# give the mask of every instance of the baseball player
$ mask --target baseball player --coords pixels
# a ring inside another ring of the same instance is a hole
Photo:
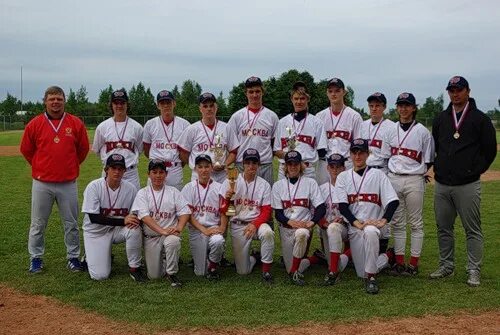
[[[194,273],[199,276],[205,275],[209,280],[215,280],[219,279],[219,275],[217,267],[221,260],[224,252],[225,240],[223,234],[226,228],[226,224],[221,224],[219,209],[219,189],[221,185],[211,179],[213,166],[210,156],[205,154],[199,154],[195,160],[195,167],[198,178],[185,185],[182,191],[182,195],[186,200],[192,212],[189,228],[189,238],[191,253],[193,255],[194,269]]]
[[[245,94],[248,101],[248,105],[234,113],[231,117],[228,123],[228,128],[234,130],[239,141],[240,145],[236,159],[236,165],[241,173],[243,170],[243,152],[247,149],[251,148],[255,149],[260,153],[261,161],[258,175],[263,178],[272,186],[273,180],[273,171],[272,167],[273,155],[273,150],[272,150],[275,132],[279,120],[277,115],[272,111],[264,106],[262,100],[264,91],[262,82],[260,78],[252,76],[245,81]]]
[[[290,93],[294,111],[280,120],[277,127],[273,150],[275,154],[279,159],[280,164],[278,172],[278,179],[285,179],[284,169],[285,170],[284,157],[287,152],[293,150],[298,151],[301,155],[305,168],[304,175],[312,179],[316,179],[316,162],[325,157],[327,148],[326,137],[322,121],[308,112],[308,105],[310,98],[305,85],[303,82],[296,82],[293,87]],[[295,143],[296,148],[289,148],[289,144]]]
[[[330,106],[316,114],[323,125],[326,132],[328,150],[325,156],[318,164],[318,183],[321,184],[328,182],[329,176],[326,166],[327,165],[326,158],[334,153],[338,153],[346,158],[345,166],[348,170],[352,165],[349,154],[350,142],[354,139],[360,137],[360,131],[362,120],[360,114],[351,108],[345,105],[344,98],[347,93],[345,86],[342,80],[338,78],[331,78],[327,84],[327,95],[330,102]]]
[[[286,269],[290,276],[292,283],[299,286],[305,285],[302,272],[298,270],[305,255],[312,228],[325,215],[326,207],[318,185],[314,179],[304,176],[305,165],[302,162],[301,154],[297,151],[289,151],[284,155],[285,167],[284,171],[286,178],[278,180],[272,187],[272,207],[275,211],[276,220],[280,223],[280,233],[283,259],[285,264]]]
[[[183,132],[190,124],[188,121],[174,114],[176,103],[174,95],[170,91],[162,90],[157,95],[157,106],[161,115],[147,121],[144,127],[143,142],[144,153],[146,157],[152,160],[163,160],[167,168],[167,172],[166,184],[175,187],[181,191],[183,182],[182,164],[177,147],[177,141]]]
[[[199,108],[202,115],[202,119],[186,128],[178,141],[178,145],[180,152],[180,158],[184,164],[189,163],[192,173],[191,181],[196,180],[195,159],[199,154],[208,154],[211,158],[213,162],[213,170],[212,179],[220,183],[224,181],[226,177],[225,167],[235,162],[239,143],[234,131],[228,128],[226,123],[216,119],[217,108],[216,97],[210,93],[202,93],[199,98]]]
[[[126,169],[126,162],[124,156],[117,154],[112,154],[107,157],[104,170],[106,177],[102,177],[89,183],[84,192],[84,198],[81,212],[85,213],[83,223],[84,239],[86,259],[90,276],[93,280],[103,280],[109,277],[111,270],[111,254],[112,244],[125,242],[130,275],[136,282],[143,282],[147,279],[141,270],[142,233],[140,227],[140,221],[136,216],[129,213],[137,191],[135,186],[123,179]]]
[[[224,181],[219,192],[221,199],[221,222],[225,227],[230,220],[231,230],[232,247],[237,273],[245,275],[251,272],[257,260],[250,252],[252,240],[261,240],[261,245],[262,279],[264,283],[271,284],[273,280],[270,270],[273,261],[274,241],[274,232],[268,223],[271,216],[271,187],[267,181],[257,175],[260,164],[260,155],[258,150],[249,148],[243,154],[243,174],[239,174],[233,191],[230,187],[229,180]],[[230,199],[234,199],[236,214],[230,218],[226,215]]]
[[[148,176],[151,180],[151,184],[139,190],[132,206],[132,210],[143,223],[144,247],[147,271],[149,279],[158,279],[165,276],[172,286],[179,289],[182,285],[177,276],[179,256],[181,247],[181,240],[180,235],[190,216],[191,212],[186,201],[175,187],[166,185],[167,170],[163,160],[151,160],[148,165]]]
[[[387,135],[388,149],[391,156],[388,162],[389,172],[388,176],[400,200],[400,204],[391,223],[396,261],[391,273],[395,275],[416,275],[418,271],[418,263],[422,248],[424,234],[422,213],[426,178],[425,174],[432,165],[434,154],[434,145],[432,136],[427,128],[415,120],[417,109],[416,101],[413,94],[404,92],[398,96],[396,104],[399,116],[399,120]],[[405,266],[406,223],[410,224],[411,232],[411,256],[409,265]]]
[[[104,166],[110,154],[120,154],[125,157],[126,163],[126,170],[123,178],[133,184],[137,190],[140,188],[139,176],[137,167],[140,153],[143,151],[143,128],[139,123],[127,116],[127,113],[130,107],[127,91],[123,88],[112,93],[109,106],[113,116],[107,119],[98,125],[95,131],[94,139],[92,149],[100,158]]]
[[[398,198],[387,176],[380,170],[367,167],[366,162],[369,155],[368,141],[363,139],[354,139],[352,143],[350,149],[353,168],[338,174],[335,186],[339,189],[337,193],[340,213],[349,221],[348,233],[352,257],[358,277],[365,278],[365,291],[370,294],[377,294],[379,290],[375,275],[388,265],[388,255],[379,253],[379,246],[380,229],[389,223],[399,203]]]
[[[83,122],[78,118],[65,112],[65,95],[63,90],[56,86],[50,86],[45,92],[43,101],[45,106],[45,111],[30,121],[25,128],[21,142],[20,150],[27,162],[31,165],[33,182],[32,181],[31,206],[31,221],[28,240],[28,249],[30,256],[30,273],[40,273],[44,267],[42,258],[45,250],[44,235],[52,209],[54,201],[57,203],[61,219],[64,226],[64,240],[67,251],[67,266],[70,271],[82,271],[82,266],[78,258],[80,254],[80,242],[78,224],[78,190],[76,180],[79,174],[79,166],[86,158],[89,148],[87,132]]]

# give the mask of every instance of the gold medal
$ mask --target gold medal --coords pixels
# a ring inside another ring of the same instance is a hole
[[[118,142],[116,146],[118,148],[123,148],[123,146],[121,142]]]
[[[456,131],[453,136],[454,138],[455,139],[459,139],[460,135],[458,131]]]
[[[56,144],[60,142],[60,138],[56,135],[53,140]]]
[[[204,215],[204,212],[200,212],[199,215],[201,217],[205,216]]]
[[[250,206],[248,207],[249,211],[253,211],[254,207],[252,206]]]
[[[250,130],[248,131],[247,132],[247,136],[250,137],[253,135],[252,131]]]

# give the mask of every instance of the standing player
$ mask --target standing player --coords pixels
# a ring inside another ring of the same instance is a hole
[[[192,170],[192,181],[197,179],[195,168],[195,158],[201,154],[206,154],[210,156],[214,164],[212,178],[217,182],[222,183],[226,177],[225,167],[235,162],[239,143],[234,131],[228,128],[226,123],[216,119],[217,108],[216,97],[210,93],[202,93],[199,98],[199,108],[202,115],[202,119],[186,128],[182,135],[178,141],[178,145],[180,152],[180,158],[184,164],[189,163],[189,166]],[[216,158],[215,152],[218,144],[224,151],[220,162]],[[216,142],[220,139],[220,143]]]
[[[125,242],[130,275],[136,282],[143,282],[147,279],[142,272],[141,267],[142,235],[140,227],[140,221],[136,216],[129,213],[137,191],[133,185],[123,179],[126,169],[125,158],[119,154],[112,154],[107,158],[104,170],[106,176],[95,180],[89,183],[84,192],[84,198],[81,212],[85,213],[83,223],[84,239],[86,259],[90,276],[93,280],[103,280],[109,277],[111,270],[111,254],[112,244]]]
[[[326,140],[326,135],[321,120],[308,112],[308,104],[311,96],[307,93],[307,88],[303,82],[296,82],[293,86],[290,96],[293,105],[294,111],[280,120],[276,132],[273,151],[280,161],[278,180],[285,178],[284,170],[285,170],[284,155],[292,149],[288,147],[288,141],[291,137],[295,140],[296,146],[295,150],[301,154],[305,168],[304,175],[312,179],[316,179],[316,162],[325,157],[327,145]]]
[[[193,255],[194,271],[195,275],[201,276],[206,275],[207,279],[214,280],[220,279],[217,267],[221,261],[224,251],[225,240],[223,235],[226,229],[226,224],[221,224],[219,209],[219,192],[220,184],[212,180],[211,177],[213,167],[211,157],[205,154],[199,154],[195,160],[195,168],[198,178],[185,185],[182,191],[182,195],[186,200],[192,212],[190,219],[189,232],[189,238],[191,253]]]
[[[330,102],[330,106],[317,114],[323,125],[326,132],[328,149],[327,153],[325,157],[329,157],[332,153],[338,153],[346,158],[346,168],[350,168],[352,164],[350,160],[349,152],[350,142],[354,139],[360,137],[360,130],[362,119],[359,113],[346,105],[344,100],[347,93],[345,86],[342,80],[338,78],[331,78],[327,84],[327,95]],[[322,184],[328,181],[329,176],[326,167],[326,159],[319,161],[318,170],[318,183]]]
[[[151,184],[139,190],[132,206],[132,210],[143,223],[145,260],[149,279],[158,279],[165,276],[170,283],[172,287],[182,287],[181,283],[177,277],[179,256],[181,247],[181,240],[180,235],[190,216],[190,210],[186,201],[175,187],[164,184],[168,173],[163,160],[150,160],[148,167],[148,176],[151,180]]]
[[[44,243],[44,234],[53,205],[54,201],[57,203],[61,219],[64,225],[64,239],[67,251],[67,267],[72,271],[81,271],[82,267],[78,258],[80,254],[80,242],[78,226],[78,200],[76,180],[79,174],[79,166],[85,159],[89,149],[89,145],[86,128],[80,119],[65,112],[65,95],[63,90],[56,86],[50,86],[45,92],[44,98],[45,112],[31,120],[26,127],[21,141],[20,150],[27,162],[31,165],[33,182],[32,189],[31,214],[31,222],[28,241],[28,249],[30,256],[30,273],[40,273],[43,267]],[[64,161],[64,167],[60,167]]]
[[[303,279],[303,274],[298,270],[305,255],[313,226],[318,223],[325,214],[326,207],[318,185],[314,179],[304,176],[305,165],[302,162],[301,154],[297,151],[290,151],[285,154],[285,166],[284,171],[286,178],[278,180],[273,186],[272,191],[272,207],[275,211],[276,220],[280,223],[280,233],[283,259],[285,264],[286,269],[290,276],[293,284],[300,286],[306,285]]]
[[[190,124],[188,121],[174,114],[174,110],[176,106],[175,98],[171,91],[163,90],[157,94],[157,106],[161,115],[147,121],[144,127],[143,141],[144,153],[146,157],[152,160],[163,160],[167,169],[166,185],[175,186],[178,190],[182,190],[182,183],[183,179],[182,166],[177,146],[177,141],[183,132]]]
[[[424,233],[423,228],[423,206],[426,176],[424,175],[432,165],[434,154],[434,146],[432,136],[427,128],[415,120],[417,109],[416,101],[413,94],[404,92],[399,95],[396,102],[399,120],[387,135],[387,141],[391,156],[388,163],[389,173],[388,175],[400,201],[400,205],[395,214],[391,225],[394,242],[394,249],[396,261],[391,273],[395,275],[416,275],[418,271],[418,262],[422,249]],[[411,227],[411,257],[408,267],[405,264],[406,226],[407,222]]]
[[[137,167],[140,153],[142,152],[143,144],[143,128],[139,123],[127,116],[127,113],[130,108],[127,92],[123,88],[112,93],[109,106],[113,116],[104,121],[98,125],[95,131],[94,139],[92,149],[100,158],[104,166],[107,159],[111,154],[120,154],[125,157],[126,163],[126,171],[123,178],[133,184],[138,191],[140,185]]]
[[[228,123],[228,128],[235,131],[237,137],[240,144],[239,150],[236,159],[238,169],[243,172],[243,153],[246,149],[253,148],[257,150],[260,154],[261,160],[258,175],[263,178],[272,186],[273,180],[273,173],[272,166],[273,154],[272,145],[276,128],[279,120],[277,115],[272,111],[263,105],[263,97],[264,91],[261,79],[257,77],[250,77],[245,82],[245,94],[248,101],[248,105],[234,113],[231,117]]]
[[[340,213],[349,221],[348,232],[352,257],[358,277],[365,278],[365,291],[370,294],[377,294],[379,290],[375,275],[388,264],[388,258],[386,254],[379,254],[379,246],[380,229],[389,223],[399,203],[398,198],[387,176],[380,170],[367,167],[366,162],[369,154],[368,141],[361,139],[355,139],[352,143],[350,149],[353,168],[339,174],[335,185],[339,189],[338,196]]]
[[[250,273],[257,261],[255,257],[250,255],[250,249],[252,240],[261,240],[262,279],[264,283],[271,284],[273,280],[270,271],[271,265],[273,261],[274,241],[274,233],[268,223],[271,216],[271,188],[268,182],[256,175],[260,165],[260,156],[257,150],[253,149],[247,149],[243,154],[243,164],[244,172],[237,177],[234,193],[230,188],[228,179],[223,183],[219,192],[221,199],[221,221],[223,226],[227,226],[229,219],[231,224],[231,231],[232,247],[237,273],[245,275]],[[234,199],[236,214],[230,219],[226,215],[230,199]]]

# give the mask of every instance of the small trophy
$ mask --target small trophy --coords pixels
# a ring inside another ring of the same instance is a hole
[[[215,137],[215,145],[213,149],[214,155],[214,167],[217,168],[221,168],[224,164],[225,149],[222,143],[222,135],[218,134]]]
[[[229,185],[231,192],[235,192],[236,181],[238,177],[238,170],[234,164],[232,164],[228,166],[227,171],[227,177],[229,181]],[[235,215],[236,215],[236,211],[233,199],[230,199],[230,203],[227,210],[226,215],[226,216],[231,217]]]
[[[296,137],[294,133],[292,132],[292,128],[288,126],[285,129],[287,134],[286,141],[288,150],[287,151],[295,150],[297,145],[296,141]]]

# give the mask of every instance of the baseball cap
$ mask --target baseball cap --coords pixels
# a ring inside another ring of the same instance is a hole
[[[369,150],[368,145],[368,141],[360,138],[361,139],[355,139],[351,142],[350,149],[351,152],[354,151],[358,150],[366,152],[370,151]]]
[[[285,163],[294,162],[301,162],[302,160],[301,154],[297,151],[296,151],[293,150],[286,153],[284,158],[285,162]]]
[[[327,87],[334,86],[336,86],[342,89],[345,89],[345,86],[342,80],[334,77],[335,78],[329,79],[327,83]]]
[[[125,161],[125,157],[120,154],[113,154],[109,156],[108,157],[106,161],[106,167],[119,166],[126,168]]]
[[[243,154],[243,161],[251,160],[252,161],[260,162],[260,156],[259,152],[255,149],[250,148],[246,150],[245,151]]]
[[[367,102],[376,101],[381,102],[385,104],[387,104],[387,100],[384,94],[379,92],[376,92],[372,94],[367,98]]]
[[[463,88],[469,89],[469,85],[467,80],[463,77],[459,76],[455,76],[450,79],[446,88],[446,90],[449,90],[450,88],[454,88],[454,87],[462,89]]]
[[[128,96],[126,90],[123,88],[120,89],[115,91],[111,94],[111,101],[123,101],[128,102]]]
[[[166,166],[164,161],[163,160],[153,159],[154,160],[150,160],[148,166],[148,171],[151,171],[155,169],[159,168],[162,170],[166,171]]]
[[[303,88],[307,93],[307,88],[306,84],[302,81],[298,81],[294,83],[292,87],[293,89],[294,90],[298,90],[296,89]]]
[[[255,76],[250,76],[252,77],[247,78],[245,82],[245,87],[247,88],[257,86],[261,86],[263,85],[261,80],[260,78]]]
[[[206,154],[199,154],[195,159],[195,165],[196,165],[204,161],[208,162],[208,163],[212,164],[212,160],[210,156]]]
[[[397,98],[396,105],[402,103],[407,103],[412,105],[416,105],[416,100],[413,94],[412,93],[404,92],[405,93],[401,93]]]
[[[328,166],[329,165],[334,165],[343,166],[346,159],[341,155],[339,154],[331,154],[327,159]]]
[[[214,102],[216,102],[216,98],[212,93],[206,92],[199,96],[199,103],[203,103],[211,101]]]
[[[157,99],[156,97],[157,102],[169,100],[175,101],[175,97],[174,97],[173,93],[167,90],[161,90],[157,95]]]

